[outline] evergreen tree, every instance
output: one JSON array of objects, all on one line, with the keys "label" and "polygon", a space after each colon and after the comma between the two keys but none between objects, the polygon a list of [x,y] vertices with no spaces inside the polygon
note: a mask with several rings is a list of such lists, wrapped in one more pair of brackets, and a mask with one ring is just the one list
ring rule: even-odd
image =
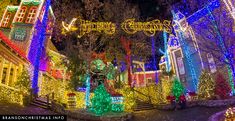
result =
[{"label": "evergreen tree", "polygon": [[111,98],[110,94],[106,91],[104,84],[102,84],[100,85],[96,88],[94,92],[94,96],[91,100],[92,106],[91,104],[90,110],[95,113],[95,114],[99,116],[110,111],[111,111]]},{"label": "evergreen tree", "polygon": [[184,92],[185,87],[184,89],[184,87],[178,78],[175,78],[173,83],[172,92],[176,99],[177,102],[179,98]]},{"label": "evergreen tree", "polygon": [[219,73],[216,78],[215,93],[217,95],[222,99],[224,99],[228,98],[231,91],[231,88],[229,84],[226,80],[221,73]]},{"label": "evergreen tree", "polygon": [[209,99],[213,97],[214,96],[215,84],[214,79],[213,81],[212,77],[209,72],[203,71],[199,79],[200,81],[199,80],[198,91],[198,97],[201,99]]},{"label": "evergreen tree", "polygon": [[22,73],[20,75],[17,79],[17,82],[15,83],[15,87],[21,91],[25,93],[29,93],[31,88],[31,83],[30,76],[27,70],[25,69],[23,69]]}]

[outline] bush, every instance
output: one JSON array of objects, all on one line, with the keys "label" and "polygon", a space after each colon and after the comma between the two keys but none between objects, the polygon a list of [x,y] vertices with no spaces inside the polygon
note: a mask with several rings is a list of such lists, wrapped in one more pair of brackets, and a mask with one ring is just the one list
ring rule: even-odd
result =
[{"label": "bush", "polygon": [[184,93],[185,88],[184,87],[180,81],[179,79],[175,78],[173,82],[172,93],[175,97],[176,99],[176,101],[178,101],[180,96]]},{"label": "bush", "polygon": [[227,80],[226,82],[226,80],[221,73],[219,73],[216,78],[215,93],[218,97],[219,96],[220,99],[224,99],[228,98],[231,91],[231,88],[228,82]]},{"label": "bush", "polygon": [[198,90],[198,98],[201,99],[212,99],[210,98],[214,97],[215,83],[215,82],[212,78],[211,74],[209,72],[203,71],[199,79]]}]

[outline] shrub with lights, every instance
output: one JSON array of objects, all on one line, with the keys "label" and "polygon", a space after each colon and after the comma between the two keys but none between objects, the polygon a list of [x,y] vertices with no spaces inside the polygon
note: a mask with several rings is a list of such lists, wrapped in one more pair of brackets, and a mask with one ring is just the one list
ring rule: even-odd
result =
[{"label": "shrub with lights", "polygon": [[180,96],[183,95],[184,95],[184,93],[185,89],[183,85],[178,78],[174,78],[172,90],[172,94],[173,94],[177,102],[178,101],[179,101]]},{"label": "shrub with lights", "polygon": [[220,99],[224,99],[229,98],[229,95],[231,91],[231,88],[228,82],[221,73],[218,73],[216,79],[215,89],[215,93]]},{"label": "shrub with lights", "polygon": [[111,111],[112,106],[111,103],[111,98],[110,94],[106,91],[105,86],[102,84],[100,85],[96,88],[94,92],[94,96],[91,100],[92,104],[90,108],[90,110],[94,113],[99,116]]},{"label": "shrub with lights", "polygon": [[201,99],[210,99],[214,97],[215,83],[215,82],[212,77],[210,73],[205,71],[203,71],[199,79],[200,80],[198,86],[198,98]]}]

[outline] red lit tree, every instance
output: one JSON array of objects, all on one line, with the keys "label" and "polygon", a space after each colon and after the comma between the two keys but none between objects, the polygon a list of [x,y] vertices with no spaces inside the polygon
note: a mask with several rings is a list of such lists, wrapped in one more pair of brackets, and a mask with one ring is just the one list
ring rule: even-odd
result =
[{"label": "red lit tree", "polygon": [[222,99],[224,99],[228,98],[231,91],[231,88],[229,84],[226,79],[225,79],[221,73],[219,73],[216,78],[215,93],[217,95]]}]

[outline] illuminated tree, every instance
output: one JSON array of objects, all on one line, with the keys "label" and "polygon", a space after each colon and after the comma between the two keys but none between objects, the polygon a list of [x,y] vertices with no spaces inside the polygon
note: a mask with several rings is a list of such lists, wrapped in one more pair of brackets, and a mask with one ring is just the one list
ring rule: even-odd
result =
[{"label": "illuminated tree", "polygon": [[90,110],[96,114],[97,115],[102,115],[110,111],[111,111],[112,106],[111,103],[111,98],[110,94],[106,91],[105,86],[102,84],[96,88],[94,92],[94,96],[91,100],[92,106],[91,104]]},{"label": "illuminated tree", "polygon": [[198,90],[198,97],[201,99],[209,99],[213,97],[214,95],[215,86],[215,82],[212,77],[211,74],[205,71],[203,71],[199,79]]},{"label": "illuminated tree", "polygon": [[30,76],[27,70],[25,69],[23,69],[22,73],[20,75],[17,79],[16,83],[15,84],[16,89],[18,89],[26,94],[29,94],[31,87],[31,83]]},{"label": "illuminated tree", "polygon": [[[219,7],[214,10],[206,6],[204,6],[204,10],[207,13],[199,18],[195,17],[195,22],[190,24],[192,28],[194,35],[192,38],[193,40],[191,45],[193,50],[201,53],[202,60],[205,67],[204,67],[206,70],[206,65],[209,65],[210,68],[216,67],[216,71],[217,70],[221,70],[229,77],[229,81],[230,87],[232,87],[233,92],[235,93],[234,87],[235,75],[234,58],[235,38],[234,40],[235,34],[233,28],[234,24],[234,20],[231,16],[230,12],[227,8],[223,1],[221,2]],[[209,62],[208,63],[208,58],[212,59],[213,57],[213,61]],[[215,69],[209,69],[211,70],[215,70]],[[213,71],[211,72],[214,73]]]},{"label": "illuminated tree", "polygon": [[180,96],[183,94],[185,89],[183,85],[180,81],[179,79],[175,78],[173,82],[172,92],[178,102]]},{"label": "illuminated tree", "polygon": [[231,91],[231,87],[230,87],[228,82],[221,73],[219,73],[216,78],[215,93],[217,95],[222,99],[224,99],[228,98]]}]

